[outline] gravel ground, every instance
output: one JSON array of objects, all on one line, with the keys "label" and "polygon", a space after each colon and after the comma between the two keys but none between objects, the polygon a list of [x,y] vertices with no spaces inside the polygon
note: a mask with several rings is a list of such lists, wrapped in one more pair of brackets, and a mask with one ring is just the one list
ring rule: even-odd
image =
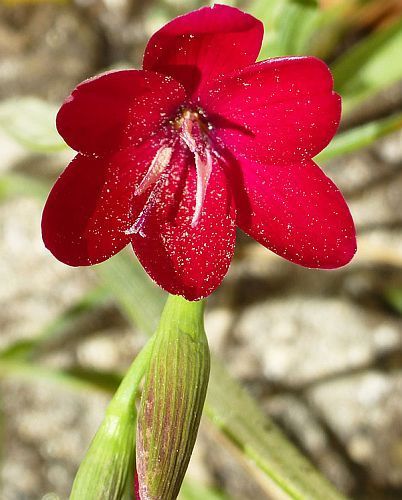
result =
[{"label": "gravel ground", "polygon": [[[330,272],[306,270],[285,262],[240,234],[236,257],[229,274],[209,306],[206,323],[212,349],[224,360],[232,373],[259,399],[264,410],[278,422],[288,435],[341,490],[357,499],[374,500],[402,498],[402,320],[386,299],[389,290],[402,286],[402,133],[395,133],[365,150],[330,163],[326,171],[345,192],[359,231],[359,253],[348,268]],[[72,4],[7,7],[0,4],[0,99],[12,95],[33,94],[59,102],[76,82],[111,65],[137,61],[145,39],[168,14],[155,10],[152,24],[145,15],[141,2],[127,3],[123,1],[92,2],[87,0]],[[0,473],[0,498],[7,500],[31,500],[42,498],[67,498],[73,475],[103,415],[108,398],[103,394],[69,388],[28,376],[23,378],[10,375],[0,379],[2,454]],[[3,201],[0,206],[0,349],[18,340],[28,340],[97,283],[94,271],[68,268],[56,261],[43,248],[39,231],[41,205],[29,196]],[[67,340],[56,344],[38,356],[44,366],[124,371],[145,340],[140,332],[133,331],[110,300],[74,327]],[[205,422],[189,472],[200,481],[225,487],[233,499],[265,499],[266,494]],[[66,155],[30,155],[0,133],[1,171],[25,172],[53,179],[66,162]],[[392,89],[393,106],[402,106],[401,84]]]}]

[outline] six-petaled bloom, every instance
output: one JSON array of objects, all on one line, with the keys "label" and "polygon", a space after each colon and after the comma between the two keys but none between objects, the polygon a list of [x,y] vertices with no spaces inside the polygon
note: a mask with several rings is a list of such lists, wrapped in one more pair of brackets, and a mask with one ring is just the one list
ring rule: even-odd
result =
[{"label": "six-petaled bloom", "polygon": [[302,266],[327,269],[340,267],[349,262],[356,250],[355,229],[349,210],[339,190],[311,159],[329,143],[337,130],[341,111],[340,97],[333,91],[333,80],[326,65],[314,57],[285,57],[256,62],[263,36],[263,26],[257,19],[234,8],[215,4],[176,18],[153,35],[146,48],[142,70],[126,70],[109,72],[81,83],[64,102],[57,116],[57,127],[64,139],[78,153],[53,187],[43,213],[42,228],[45,245],[62,262],[75,266],[96,264],[109,258],[130,243],[147,272],[164,289],[192,300],[207,296],[219,285],[227,271],[233,254],[237,227],[277,254]]}]

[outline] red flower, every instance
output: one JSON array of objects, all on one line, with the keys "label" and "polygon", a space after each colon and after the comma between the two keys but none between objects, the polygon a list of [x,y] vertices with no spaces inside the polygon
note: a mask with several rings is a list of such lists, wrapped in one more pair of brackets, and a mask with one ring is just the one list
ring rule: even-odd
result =
[{"label": "red flower", "polygon": [[349,262],[356,250],[354,225],[348,208],[340,192],[311,159],[327,145],[337,130],[341,109],[340,97],[334,92],[331,74],[324,62],[312,57],[285,57],[255,63],[262,42],[263,26],[259,21],[237,9],[215,4],[176,18],[152,36],[145,51],[143,70],[127,70],[110,72],[81,83],[66,100],[57,115],[57,128],[66,141],[78,154],[56,182],[44,209],[42,226],[45,245],[59,260],[73,266],[96,264],[109,258],[131,242],[136,255],[152,278],[170,293],[183,295],[190,300],[208,295],[219,285],[227,271],[234,251],[236,226],[276,253],[300,265],[316,268],[337,268]]}]

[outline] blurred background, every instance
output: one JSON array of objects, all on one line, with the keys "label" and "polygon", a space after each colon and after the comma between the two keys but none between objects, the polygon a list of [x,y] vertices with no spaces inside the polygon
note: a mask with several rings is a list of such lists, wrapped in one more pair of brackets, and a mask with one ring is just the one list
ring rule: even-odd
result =
[{"label": "blurred background", "polygon": [[[402,499],[402,132],[402,0],[264,0],[223,2],[240,6],[264,21],[266,32],[261,58],[287,54],[312,54],[324,58],[333,68],[336,89],[343,95],[344,115],[339,135],[318,161],[346,195],[358,228],[358,255],[345,269],[328,272],[303,269],[278,258],[240,233],[234,261],[225,282],[209,300],[206,323],[211,348],[258,402],[261,408],[341,491],[359,500]],[[48,189],[72,156],[53,128],[56,109],[77,83],[108,68],[139,67],[147,38],[173,16],[208,3],[191,0],[81,0],[42,2],[0,1],[0,496],[1,500],[67,499],[76,469],[103,416],[104,409],[120,377],[143,344],[156,317],[154,305],[163,298],[142,272],[129,252],[91,269],[71,269],[55,260],[43,247],[40,234],[41,211]],[[273,499],[258,471],[205,420],[191,463],[188,482],[201,499]]]}]

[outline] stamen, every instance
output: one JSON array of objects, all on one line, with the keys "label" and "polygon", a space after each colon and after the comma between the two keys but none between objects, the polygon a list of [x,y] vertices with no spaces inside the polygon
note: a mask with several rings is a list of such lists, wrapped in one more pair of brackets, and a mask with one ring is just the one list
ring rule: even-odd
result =
[{"label": "stamen", "polygon": [[[172,156],[173,148],[171,147],[162,146],[157,152],[151,163],[151,164],[146,174],[139,185],[136,189],[134,194],[139,195],[143,193],[160,178],[162,174],[170,162]],[[155,204],[156,197],[160,194],[161,188],[161,183],[155,185],[155,187],[151,192],[142,210],[131,227],[125,231],[125,234],[129,235],[138,233],[140,236],[145,237],[143,229],[147,216]]]},{"label": "stamen", "polygon": [[138,234],[142,237],[146,236],[143,230],[146,220],[151,211],[155,205],[157,199],[163,189],[164,183],[162,179],[153,189],[150,194],[142,210],[131,227],[125,231],[125,235]]},{"label": "stamen", "polygon": [[145,222],[147,209],[146,211],[146,204],[141,212],[132,226],[124,232],[126,235],[130,235],[139,233],[140,237],[145,237],[145,233],[143,231],[143,227]]},{"label": "stamen", "polygon": [[191,152],[194,153],[196,152],[197,146],[195,139],[192,133],[193,126],[193,122],[190,118],[184,117],[181,130],[181,134],[180,134],[183,140]]},{"label": "stamen", "polygon": [[200,218],[208,184],[212,169],[212,156],[208,147],[205,150],[205,160],[203,160],[197,152],[194,153],[197,176],[196,199],[196,203],[191,225],[194,228],[198,223]]},{"label": "stamen", "polygon": [[170,147],[162,146],[157,152],[151,163],[151,164],[146,174],[142,180],[140,184],[136,189],[134,194],[139,195],[143,193],[150,186],[155,183],[169,163],[171,159],[173,149]]}]

